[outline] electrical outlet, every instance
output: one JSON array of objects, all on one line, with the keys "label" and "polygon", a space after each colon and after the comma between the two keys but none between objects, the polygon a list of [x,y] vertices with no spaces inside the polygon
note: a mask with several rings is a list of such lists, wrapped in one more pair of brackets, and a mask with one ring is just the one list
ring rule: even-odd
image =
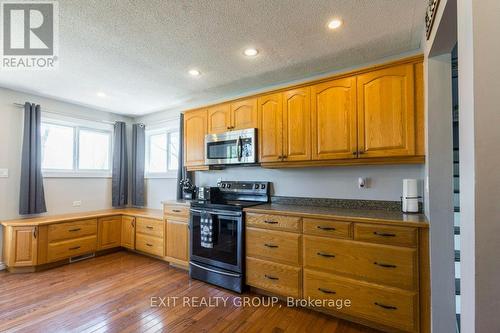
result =
[{"label": "electrical outlet", "polygon": [[9,170],[5,168],[1,168],[3,169],[0,169],[0,178],[8,178],[9,176]]},{"label": "electrical outlet", "polygon": [[82,201],[80,200],[76,201],[73,201],[73,202],[72,206],[75,207],[80,207],[82,203]]}]

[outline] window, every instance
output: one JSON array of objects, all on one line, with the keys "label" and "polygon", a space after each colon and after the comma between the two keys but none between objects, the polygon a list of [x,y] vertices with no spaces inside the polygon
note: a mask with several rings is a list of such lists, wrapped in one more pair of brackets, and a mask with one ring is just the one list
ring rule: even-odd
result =
[{"label": "window", "polygon": [[107,177],[111,175],[112,125],[93,124],[89,122],[76,123],[57,119],[42,119],[41,130],[42,158],[42,168],[44,176],[55,177],[61,176],[80,177],[90,176]]},{"label": "window", "polygon": [[161,178],[170,178],[176,177],[176,172],[178,168],[179,138],[179,133],[177,129],[155,129],[157,130],[146,131],[146,173],[147,177],[152,178],[156,177]]}]

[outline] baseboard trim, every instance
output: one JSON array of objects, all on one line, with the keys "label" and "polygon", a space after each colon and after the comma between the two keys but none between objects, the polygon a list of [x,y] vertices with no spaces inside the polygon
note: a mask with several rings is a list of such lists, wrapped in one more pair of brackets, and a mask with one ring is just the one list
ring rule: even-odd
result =
[{"label": "baseboard trim", "polygon": [[2,262],[0,262],[0,271],[6,269],[6,265]]}]

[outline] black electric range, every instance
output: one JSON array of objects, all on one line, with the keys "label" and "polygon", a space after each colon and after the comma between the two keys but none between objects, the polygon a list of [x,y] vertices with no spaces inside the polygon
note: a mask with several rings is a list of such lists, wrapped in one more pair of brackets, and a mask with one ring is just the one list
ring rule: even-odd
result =
[{"label": "black electric range", "polygon": [[252,182],[225,181],[219,182],[216,190],[217,194],[209,201],[191,201],[190,216],[190,277],[226,288],[241,293],[244,288],[244,260],[245,256],[244,235],[245,230],[243,208],[269,202],[270,196],[270,182]]}]

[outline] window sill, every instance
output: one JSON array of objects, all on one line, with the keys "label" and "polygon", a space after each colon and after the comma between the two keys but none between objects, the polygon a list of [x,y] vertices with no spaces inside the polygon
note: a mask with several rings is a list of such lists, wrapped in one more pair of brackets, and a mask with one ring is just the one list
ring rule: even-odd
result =
[{"label": "window sill", "polygon": [[105,172],[60,172],[49,171],[45,172],[42,172],[43,179],[44,178],[112,178],[112,174]]},{"label": "window sill", "polygon": [[174,172],[161,173],[151,174],[147,174],[145,175],[145,179],[176,179],[177,177],[177,173],[176,171]]}]

